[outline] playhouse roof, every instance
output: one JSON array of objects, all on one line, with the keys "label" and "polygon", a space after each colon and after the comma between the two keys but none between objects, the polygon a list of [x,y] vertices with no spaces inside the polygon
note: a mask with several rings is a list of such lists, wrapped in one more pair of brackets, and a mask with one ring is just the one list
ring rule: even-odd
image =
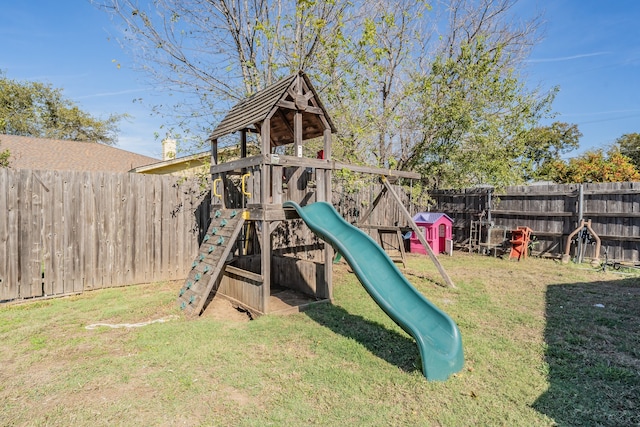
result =
[{"label": "playhouse roof", "polygon": [[445,216],[449,221],[453,223],[453,220],[447,215],[443,213],[427,212],[422,212],[416,214],[413,218],[414,222],[426,223],[431,224],[435,223]]},{"label": "playhouse roof", "polygon": [[[336,132],[336,128],[320,100],[309,79],[304,72],[300,71],[273,84],[245,99],[234,106],[216,128],[208,139],[213,140],[246,128],[253,128],[259,132],[261,123],[269,117],[271,127],[270,134],[272,145],[277,146],[293,143],[294,137],[292,129],[295,112],[299,111],[303,112],[303,140],[322,136],[325,128],[324,119],[333,133]],[[302,94],[298,93],[296,89],[299,83],[302,88]]]}]

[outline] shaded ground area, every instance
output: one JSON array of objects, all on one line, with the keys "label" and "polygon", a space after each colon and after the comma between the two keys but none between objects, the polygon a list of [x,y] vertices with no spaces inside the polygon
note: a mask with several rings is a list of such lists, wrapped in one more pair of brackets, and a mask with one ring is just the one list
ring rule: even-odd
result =
[{"label": "shaded ground area", "polygon": [[549,389],[534,403],[534,408],[554,419],[561,425],[607,425],[611,426],[640,425],[640,281],[637,277],[623,280],[565,285],[552,285],[547,288],[547,301],[545,339],[547,345],[546,358],[549,369]]}]

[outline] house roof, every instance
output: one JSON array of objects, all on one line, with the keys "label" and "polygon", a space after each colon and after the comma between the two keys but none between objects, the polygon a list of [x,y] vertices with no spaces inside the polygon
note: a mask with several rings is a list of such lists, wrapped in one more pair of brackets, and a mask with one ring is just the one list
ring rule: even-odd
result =
[{"label": "house roof", "polygon": [[0,151],[9,150],[10,154],[9,162],[11,167],[21,169],[97,171],[127,172],[139,166],[157,162],[157,159],[98,143],[40,138],[0,134]]},{"label": "house roof", "polygon": [[433,224],[440,220],[443,216],[453,223],[453,220],[447,215],[443,213],[427,212],[416,213],[413,218],[414,222],[418,223],[418,222],[422,223]]},{"label": "house roof", "polygon": [[[291,75],[256,93],[235,105],[215,129],[209,138],[211,140],[251,127],[259,132],[261,123],[270,116],[270,133],[272,145],[278,146],[293,143],[294,137],[292,130],[294,126],[293,119],[296,111],[301,111],[303,115],[303,140],[322,136],[325,128],[320,116],[323,116],[332,132],[336,132],[335,127],[320,100],[308,77],[301,70],[299,73]],[[302,93],[297,93],[296,87],[301,78]],[[273,114],[276,108],[281,108],[281,114]]]},{"label": "house roof", "polygon": [[211,151],[207,151],[190,155],[162,161],[156,161],[153,163],[136,167],[131,171],[137,173],[160,174],[168,174],[184,170],[189,168],[198,167],[204,165],[211,156]]}]

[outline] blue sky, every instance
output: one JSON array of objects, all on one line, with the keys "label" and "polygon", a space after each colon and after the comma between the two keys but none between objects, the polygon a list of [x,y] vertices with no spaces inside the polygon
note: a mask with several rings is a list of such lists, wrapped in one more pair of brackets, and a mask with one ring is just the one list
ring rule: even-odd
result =
[{"label": "blue sky", "polygon": [[[153,157],[160,157],[161,149],[155,133],[163,135],[162,120],[153,115],[148,106],[159,102],[158,95],[145,82],[145,76],[132,70],[133,61],[125,55],[115,39],[116,29],[105,13],[95,9],[87,0],[69,1],[35,0],[26,1],[0,0],[0,10],[4,21],[0,29],[0,67],[10,79],[43,81],[64,89],[64,95],[95,116],[104,117],[111,113],[129,113],[133,118],[122,123],[118,147]],[[624,133],[640,132],[640,1],[620,0],[607,2],[590,0],[569,0],[561,1],[523,0],[517,9],[526,15],[540,9],[545,12],[546,28],[542,42],[535,47],[527,63],[528,84],[546,89],[555,86],[561,87],[553,107],[557,114],[555,120],[576,123],[583,134],[580,151],[569,154],[574,155],[589,149],[605,148]],[[144,102],[132,102],[141,98]]]}]

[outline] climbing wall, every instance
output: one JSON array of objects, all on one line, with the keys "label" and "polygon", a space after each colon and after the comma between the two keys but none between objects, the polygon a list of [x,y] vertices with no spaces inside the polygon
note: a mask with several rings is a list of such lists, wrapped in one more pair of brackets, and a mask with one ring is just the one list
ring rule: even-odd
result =
[{"label": "climbing wall", "polygon": [[194,261],[190,272],[184,285],[180,290],[178,298],[179,307],[189,316],[199,316],[205,303],[213,288],[224,272],[226,261],[242,228],[244,221],[241,210],[216,210],[213,215],[212,221],[200,247],[198,256]]}]

